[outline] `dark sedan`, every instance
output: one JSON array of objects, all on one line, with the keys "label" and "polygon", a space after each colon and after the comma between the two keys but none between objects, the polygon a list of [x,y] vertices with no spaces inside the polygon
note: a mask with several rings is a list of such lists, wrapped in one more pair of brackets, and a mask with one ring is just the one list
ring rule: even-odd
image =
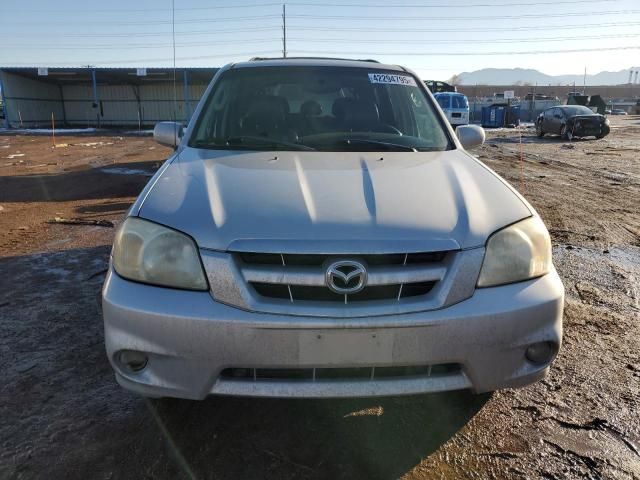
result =
[{"label": "dark sedan", "polygon": [[538,137],[542,137],[546,134],[558,134],[564,139],[570,140],[575,137],[584,137],[593,136],[597,138],[602,138],[610,133],[609,120],[602,115],[597,114],[587,107],[576,105],[566,105],[548,108],[539,115],[536,121],[536,132]]}]

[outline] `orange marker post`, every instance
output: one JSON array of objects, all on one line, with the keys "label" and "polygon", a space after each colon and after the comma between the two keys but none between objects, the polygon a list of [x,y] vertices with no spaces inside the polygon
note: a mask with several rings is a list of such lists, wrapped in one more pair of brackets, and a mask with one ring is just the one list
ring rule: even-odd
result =
[{"label": "orange marker post", "polygon": [[54,115],[53,111],[51,115],[52,125],[52,142],[54,148],[56,146],[55,139],[55,122]]}]

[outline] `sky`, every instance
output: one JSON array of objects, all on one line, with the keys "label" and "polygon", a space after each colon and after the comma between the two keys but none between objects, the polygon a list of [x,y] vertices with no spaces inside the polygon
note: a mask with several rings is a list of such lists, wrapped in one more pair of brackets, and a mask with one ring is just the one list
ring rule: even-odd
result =
[{"label": "sky", "polygon": [[[457,73],[485,68],[533,68],[551,75],[588,73],[623,70],[640,64],[640,0],[396,0],[392,1],[370,0],[292,0],[286,2],[287,56],[328,56],[348,58],[373,58],[386,63],[401,64],[416,71],[422,78],[445,80]],[[172,0],[0,0],[3,39],[0,48],[0,66],[87,66],[165,67],[173,65],[172,16],[174,20],[176,66],[215,67],[257,56],[282,56],[282,2],[239,0],[175,0],[175,10],[172,14]]]}]

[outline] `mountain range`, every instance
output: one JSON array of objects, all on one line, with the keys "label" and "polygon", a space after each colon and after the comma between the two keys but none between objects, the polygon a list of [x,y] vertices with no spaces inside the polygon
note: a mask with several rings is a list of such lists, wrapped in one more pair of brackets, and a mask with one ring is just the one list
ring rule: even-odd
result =
[{"label": "mountain range", "polygon": [[[462,85],[507,85],[524,84],[553,85],[565,85],[570,84],[583,85],[584,79],[584,74],[564,75],[547,75],[537,70],[517,68],[509,69],[488,68],[469,72],[463,72],[454,77],[455,83]],[[603,71],[596,74],[586,74],[586,85],[617,85],[629,83],[629,71],[640,71],[640,67],[632,67],[628,69],[617,71]],[[634,82],[640,82],[640,72],[632,76]]]}]

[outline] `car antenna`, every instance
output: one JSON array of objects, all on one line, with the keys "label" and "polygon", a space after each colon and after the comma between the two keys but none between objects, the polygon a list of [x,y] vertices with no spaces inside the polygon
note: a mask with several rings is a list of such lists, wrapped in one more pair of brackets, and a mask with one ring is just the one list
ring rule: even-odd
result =
[{"label": "car antenna", "polygon": [[177,120],[177,98],[176,75],[176,54],[175,31],[175,0],[171,0],[172,16],[172,43],[173,65],[173,103],[174,141],[174,145],[178,146],[178,132],[176,128]]}]

